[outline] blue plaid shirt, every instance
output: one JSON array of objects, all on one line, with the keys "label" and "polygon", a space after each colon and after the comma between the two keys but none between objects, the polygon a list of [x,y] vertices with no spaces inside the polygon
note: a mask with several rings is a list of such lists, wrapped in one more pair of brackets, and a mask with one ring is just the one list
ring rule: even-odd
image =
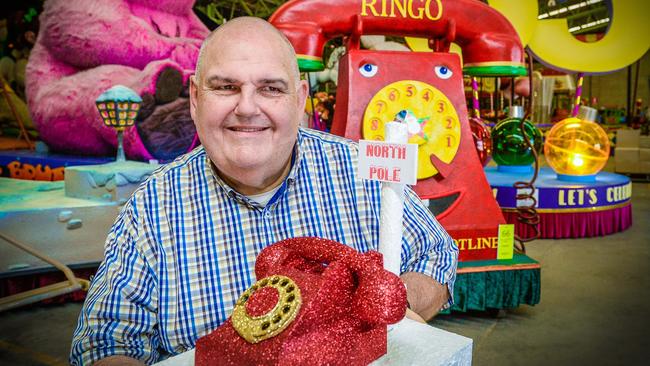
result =
[{"label": "blue plaid shirt", "polygon": [[[348,245],[361,252],[378,248],[381,185],[377,182],[360,180],[357,175],[357,144],[339,137],[311,130],[300,129],[291,169],[280,188],[266,206],[262,206],[233,190],[216,175],[204,148],[199,148],[161,168],[136,190],[117,218],[106,241],[105,258],[93,280],[73,337],[70,362],[74,365],[88,364],[111,355],[126,355],[152,363],[193,348],[198,338],[209,333],[226,320],[239,296],[255,281],[254,266],[257,255],[264,247],[286,238],[308,236],[328,238]],[[447,286],[452,295],[458,251],[453,241],[411,189],[406,194],[401,270],[424,273]]]}]

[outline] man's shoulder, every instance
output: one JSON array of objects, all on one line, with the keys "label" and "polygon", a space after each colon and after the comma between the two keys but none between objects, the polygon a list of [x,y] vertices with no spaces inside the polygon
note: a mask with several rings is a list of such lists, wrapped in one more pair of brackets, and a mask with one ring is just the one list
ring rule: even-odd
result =
[{"label": "man's shoulder", "polygon": [[190,152],[182,155],[178,157],[174,160],[162,166],[152,174],[152,178],[160,178],[170,174],[175,174],[181,171],[197,168],[197,165],[204,168],[206,160],[206,154],[205,150],[201,145]]},{"label": "man's shoulder", "polygon": [[171,162],[162,165],[151,174],[144,183],[140,186],[136,192],[145,190],[148,187],[155,186],[167,181],[170,176],[180,177],[182,180],[189,179],[195,179],[200,177],[200,173],[204,172],[206,160],[206,153],[203,147],[200,146],[188,153],[181,155]]}]

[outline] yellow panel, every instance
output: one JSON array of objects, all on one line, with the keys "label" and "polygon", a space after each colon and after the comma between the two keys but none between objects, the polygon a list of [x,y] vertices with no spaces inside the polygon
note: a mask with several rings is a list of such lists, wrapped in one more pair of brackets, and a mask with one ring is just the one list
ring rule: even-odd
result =
[{"label": "yellow panel", "polygon": [[578,40],[569,33],[566,19],[556,19],[540,20],[530,41],[529,46],[536,56],[545,63],[566,71],[594,73],[601,73],[613,71],[623,68],[633,63],[645,54],[650,46],[650,22],[648,18],[650,11],[650,1],[634,1],[612,0],[613,14],[608,33],[600,40],[592,43],[585,43]]},{"label": "yellow panel", "polygon": [[509,20],[517,32],[521,41],[523,46],[526,46],[533,35],[537,26],[538,6],[537,0],[488,0],[488,4],[493,8],[497,10]]}]

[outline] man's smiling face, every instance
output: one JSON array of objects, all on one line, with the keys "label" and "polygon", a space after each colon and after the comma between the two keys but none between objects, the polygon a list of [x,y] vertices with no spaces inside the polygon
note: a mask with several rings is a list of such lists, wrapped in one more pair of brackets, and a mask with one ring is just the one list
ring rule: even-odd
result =
[{"label": "man's smiling face", "polygon": [[[258,27],[237,26],[233,26],[214,36],[206,46],[204,58],[191,87],[191,111],[202,143],[211,159],[223,175],[236,181],[247,180],[243,175],[254,171],[261,174],[262,181],[273,180],[286,169],[297,137],[298,124],[303,112],[306,88],[300,80],[296,80],[297,72],[293,69],[287,46],[279,36]],[[261,188],[266,183],[243,182],[250,186]]]}]

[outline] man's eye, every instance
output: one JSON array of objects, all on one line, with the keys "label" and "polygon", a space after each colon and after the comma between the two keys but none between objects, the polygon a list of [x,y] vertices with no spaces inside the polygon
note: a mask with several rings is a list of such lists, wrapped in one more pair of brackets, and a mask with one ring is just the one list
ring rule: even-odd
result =
[{"label": "man's eye", "polygon": [[237,92],[238,88],[236,85],[229,84],[226,84],[222,85],[214,85],[210,88],[212,91],[224,93],[233,93]]},{"label": "man's eye", "polygon": [[282,92],[283,91],[279,88],[271,86],[266,86],[262,88],[262,91],[269,93],[272,93],[277,94]]}]

